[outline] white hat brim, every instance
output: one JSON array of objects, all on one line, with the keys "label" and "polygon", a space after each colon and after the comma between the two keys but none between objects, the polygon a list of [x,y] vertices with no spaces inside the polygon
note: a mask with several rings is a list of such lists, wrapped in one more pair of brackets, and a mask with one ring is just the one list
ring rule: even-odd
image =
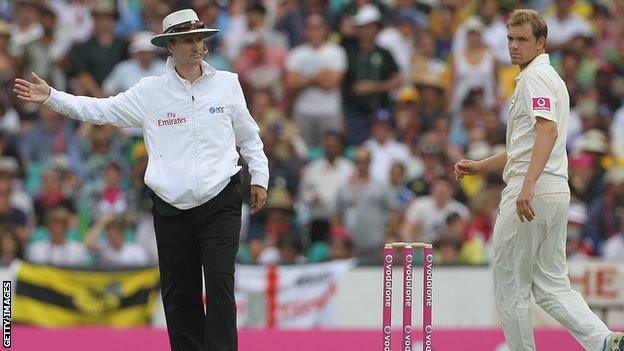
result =
[{"label": "white hat brim", "polygon": [[193,34],[201,34],[204,39],[214,35],[218,33],[220,29],[200,28],[202,29],[197,29],[184,32],[180,32],[163,34],[157,35],[152,38],[151,41],[152,44],[158,47],[165,47],[168,40],[176,36],[179,36]]}]

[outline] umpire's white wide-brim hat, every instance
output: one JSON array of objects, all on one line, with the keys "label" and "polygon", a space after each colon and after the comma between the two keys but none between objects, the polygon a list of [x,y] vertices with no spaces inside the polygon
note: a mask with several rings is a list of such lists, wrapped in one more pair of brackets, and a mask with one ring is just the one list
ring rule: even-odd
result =
[{"label": "umpire's white wide-brim hat", "polygon": [[159,47],[165,47],[168,40],[176,36],[200,33],[205,39],[219,32],[219,29],[206,28],[203,22],[199,20],[195,11],[191,9],[186,9],[174,12],[166,16],[163,20],[163,34],[154,36],[151,40],[152,44]]}]

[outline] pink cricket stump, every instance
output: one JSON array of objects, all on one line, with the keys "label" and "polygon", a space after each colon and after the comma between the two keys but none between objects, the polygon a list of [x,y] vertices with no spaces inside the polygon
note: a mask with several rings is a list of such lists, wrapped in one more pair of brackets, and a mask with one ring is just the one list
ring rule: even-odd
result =
[{"label": "pink cricket stump", "polygon": [[412,272],[413,252],[412,246],[408,245],[403,248],[403,351],[408,351],[412,350],[411,344],[412,336],[412,304],[413,300],[412,287],[412,280],[413,276]]},{"label": "pink cricket stump", "polygon": [[423,274],[423,351],[432,351],[432,309],[433,287],[433,255],[431,246],[426,246],[424,249]]},{"label": "pink cricket stump", "polygon": [[384,246],[383,289],[383,351],[391,351],[391,339],[392,321],[391,317],[392,297],[392,282],[393,260],[393,250],[392,246]]}]

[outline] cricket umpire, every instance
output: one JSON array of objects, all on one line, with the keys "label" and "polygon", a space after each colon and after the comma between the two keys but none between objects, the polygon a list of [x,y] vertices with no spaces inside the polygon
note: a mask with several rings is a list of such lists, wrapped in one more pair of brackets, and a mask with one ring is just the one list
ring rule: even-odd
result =
[{"label": "cricket umpire", "polygon": [[[237,146],[248,164],[251,175],[251,213],[256,214],[265,204],[269,177],[267,159],[264,153],[258,127],[247,109],[242,90],[236,74],[216,70],[203,61],[205,52],[204,40],[219,30],[206,28],[193,10],[187,9],[168,14],[163,20],[163,33],[152,38],[152,44],[168,49],[167,72],[161,76],[144,78],[128,90],[113,97],[102,99],[72,95],[53,89],[33,72],[31,82],[17,78],[13,92],[23,101],[41,103],[66,116],[95,124],[110,124],[120,127],[138,127],[142,129],[148,153],[148,164],[144,182],[152,190],[153,208],[164,307],[171,347],[177,351],[207,350],[212,351],[237,351],[236,303],[234,297],[234,273],[241,223],[241,197]],[[205,278],[207,304],[205,313],[202,301],[202,267]]]},{"label": "cricket umpire", "polygon": [[511,100],[507,125],[506,151],[481,161],[461,160],[454,166],[457,177],[503,170],[503,178],[507,185],[503,191],[493,234],[494,260],[493,264],[495,296],[507,342],[511,351],[535,351],[535,346],[531,318],[531,294],[540,307],[553,317],[574,336],[585,349],[595,351],[624,351],[623,333],[612,333],[602,321],[591,311],[581,295],[572,289],[567,273],[565,250],[570,192],[568,185],[568,166],[566,148],[570,103],[566,85],[553,68],[545,51],[547,26],[537,12],[532,10],[515,10],[507,22],[509,51],[512,63],[521,68]]}]

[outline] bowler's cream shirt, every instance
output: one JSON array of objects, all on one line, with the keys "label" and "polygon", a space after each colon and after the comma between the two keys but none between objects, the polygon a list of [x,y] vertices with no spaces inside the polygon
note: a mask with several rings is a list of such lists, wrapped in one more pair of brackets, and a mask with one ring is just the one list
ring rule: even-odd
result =
[{"label": "bowler's cream shirt", "polygon": [[516,77],[516,86],[511,99],[506,138],[507,163],[503,173],[503,178],[506,183],[522,181],[527,172],[532,153],[537,130],[536,125],[538,116],[555,122],[557,126],[558,136],[550,156],[536,186],[535,194],[550,192],[570,192],[567,184],[568,174],[568,166],[566,148],[566,142],[569,118],[569,96],[565,83],[550,64],[548,54],[540,54]]}]

